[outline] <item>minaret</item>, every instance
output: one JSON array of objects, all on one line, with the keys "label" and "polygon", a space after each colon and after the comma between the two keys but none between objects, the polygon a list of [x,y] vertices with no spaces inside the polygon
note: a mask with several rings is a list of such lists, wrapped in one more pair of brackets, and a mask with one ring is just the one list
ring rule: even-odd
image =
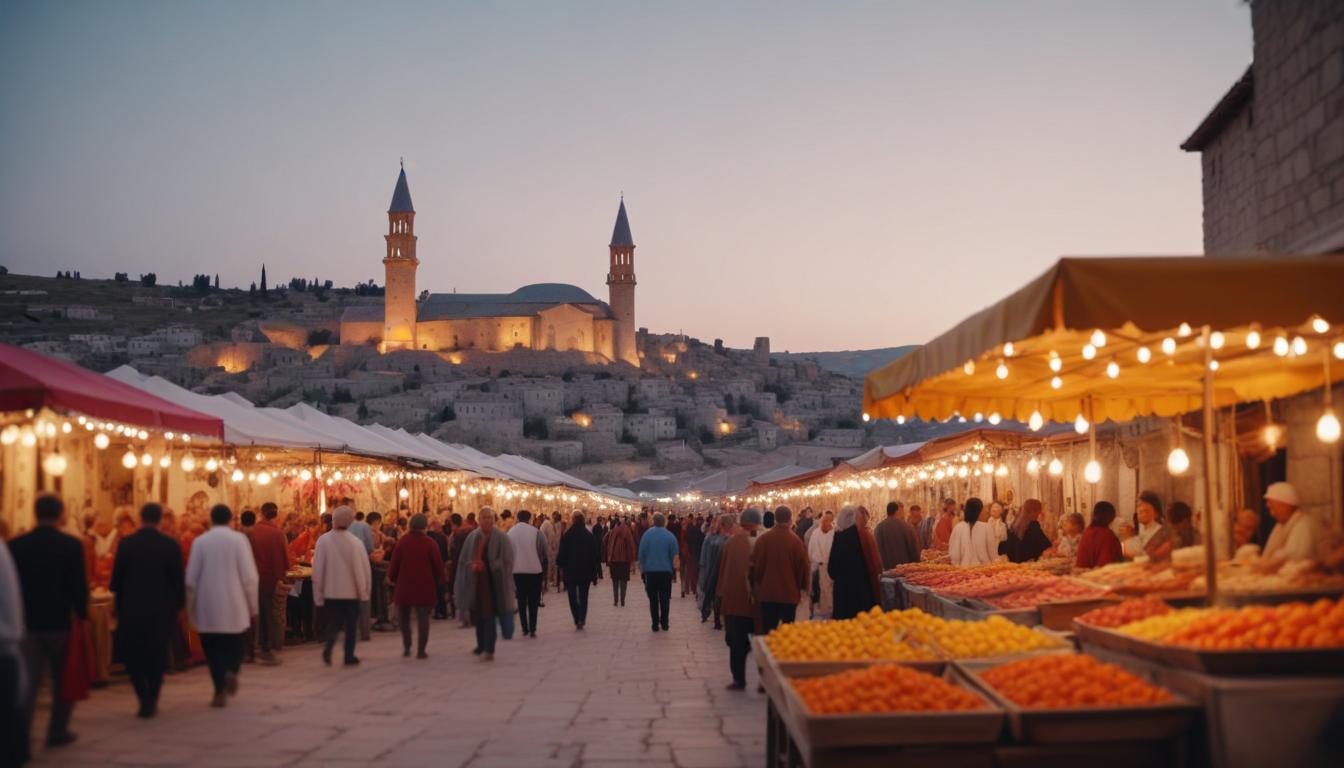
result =
[{"label": "minaret", "polygon": [[384,328],[381,351],[417,348],[416,324],[417,316],[415,274],[419,262],[416,256],[416,237],[414,233],[414,211],[403,163],[388,212],[389,230],[385,237],[387,248],[383,262],[385,266]]},{"label": "minaret", "polygon": [[610,264],[607,282],[609,289],[609,303],[614,317],[613,330],[613,348],[616,359],[638,367],[640,364],[636,342],[635,300],[634,295],[636,283],[633,260],[635,247],[622,196],[609,249],[610,253]]}]

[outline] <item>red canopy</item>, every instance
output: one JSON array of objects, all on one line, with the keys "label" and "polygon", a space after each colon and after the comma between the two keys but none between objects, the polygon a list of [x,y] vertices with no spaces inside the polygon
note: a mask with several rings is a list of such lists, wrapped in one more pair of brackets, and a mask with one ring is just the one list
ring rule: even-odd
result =
[{"label": "red canopy", "polygon": [[0,411],[36,410],[45,407],[58,412],[70,412],[142,427],[163,429],[223,438],[223,423],[220,419],[188,409],[113,379],[68,362],[10,345],[0,344]]}]

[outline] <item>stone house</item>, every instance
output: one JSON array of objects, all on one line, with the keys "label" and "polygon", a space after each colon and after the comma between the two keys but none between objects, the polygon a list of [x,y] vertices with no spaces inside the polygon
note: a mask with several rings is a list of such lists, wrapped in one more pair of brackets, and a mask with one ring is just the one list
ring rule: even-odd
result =
[{"label": "stone house", "polygon": [[660,413],[651,413],[642,414],[630,414],[625,416],[625,433],[640,444],[648,444],[663,440],[669,440],[676,437],[676,421],[674,416]]}]

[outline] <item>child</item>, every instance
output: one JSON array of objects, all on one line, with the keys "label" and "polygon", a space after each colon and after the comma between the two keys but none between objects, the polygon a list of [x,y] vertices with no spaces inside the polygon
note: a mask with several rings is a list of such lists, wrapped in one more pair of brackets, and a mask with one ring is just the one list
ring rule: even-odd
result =
[{"label": "child", "polygon": [[1084,527],[1084,519],[1080,513],[1074,512],[1065,516],[1061,523],[1061,532],[1053,550],[1055,556],[1067,558],[1071,563],[1076,559],[1078,547]]}]

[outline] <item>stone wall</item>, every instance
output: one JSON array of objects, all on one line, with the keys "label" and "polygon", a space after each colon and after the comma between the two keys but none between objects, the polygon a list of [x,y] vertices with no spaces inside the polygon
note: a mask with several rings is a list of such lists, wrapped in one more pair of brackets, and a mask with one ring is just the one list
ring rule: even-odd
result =
[{"label": "stone wall", "polygon": [[1256,194],[1255,145],[1252,112],[1248,107],[1227,125],[1202,152],[1203,192],[1204,249],[1207,254],[1244,255],[1258,251],[1256,218],[1258,213]]}]

